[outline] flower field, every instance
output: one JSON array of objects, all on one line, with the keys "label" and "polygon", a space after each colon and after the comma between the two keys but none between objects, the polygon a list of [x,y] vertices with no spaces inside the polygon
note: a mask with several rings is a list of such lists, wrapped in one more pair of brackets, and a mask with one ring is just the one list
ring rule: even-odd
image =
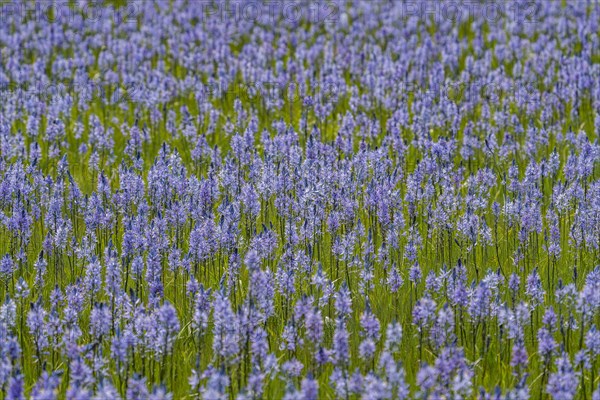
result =
[{"label": "flower field", "polygon": [[583,399],[600,400],[600,0],[548,1],[261,1],[257,0],[39,1],[0,2],[0,399],[232,399],[318,400],[323,399]]}]

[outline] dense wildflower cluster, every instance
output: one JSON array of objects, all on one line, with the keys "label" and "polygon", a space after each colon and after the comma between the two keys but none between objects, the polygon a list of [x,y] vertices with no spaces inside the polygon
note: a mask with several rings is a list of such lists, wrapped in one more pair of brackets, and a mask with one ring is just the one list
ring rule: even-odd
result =
[{"label": "dense wildflower cluster", "polygon": [[472,3],[467,10],[462,3],[383,1],[265,3],[166,0],[140,3],[28,2],[0,5],[0,367],[0,399],[72,399],[372,399],[600,399],[600,34],[599,1]]}]

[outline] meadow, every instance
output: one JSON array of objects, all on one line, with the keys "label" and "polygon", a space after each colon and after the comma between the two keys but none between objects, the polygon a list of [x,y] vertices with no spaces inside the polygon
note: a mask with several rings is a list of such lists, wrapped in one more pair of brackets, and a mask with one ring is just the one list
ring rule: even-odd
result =
[{"label": "meadow", "polygon": [[191,0],[30,2],[0,2],[0,399],[231,399],[342,400],[423,399],[600,399],[600,2],[596,0],[472,2],[430,1],[195,1]]}]

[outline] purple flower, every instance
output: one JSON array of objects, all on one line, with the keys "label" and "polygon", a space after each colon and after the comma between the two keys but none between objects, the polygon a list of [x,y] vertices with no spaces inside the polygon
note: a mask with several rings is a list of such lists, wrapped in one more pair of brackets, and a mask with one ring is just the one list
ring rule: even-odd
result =
[{"label": "purple flower", "polygon": [[341,319],[337,319],[336,326],[333,338],[333,355],[335,364],[339,365],[344,366],[348,365],[350,358],[350,351],[349,334],[347,330],[345,322]]},{"label": "purple flower", "polygon": [[32,399],[40,400],[45,399],[54,398],[55,392],[59,385],[61,380],[59,376],[54,373],[50,374],[49,375],[47,371],[43,371],[42,374],[33,388],[30,395]]},{"label": "purple flower", "polygon": [[544,303],[544,298],[545,292],[542,286],[542,283],[536,268],[532,273],[528,275],[527,279],[526,288],[526,294],[532,302],[532,306],[535,307],[540,304]]},{"label": "purple flower", "polygon": [[24,387],[24,381],[22,373],[15,376],[11,376],[8,383],[8,389],[6,393],[6,400],[25,400]]},{"label": "purple flower", "polygon": [[162,386],[155,386],[152,391],[152,392],[148,398],[150,400],[172,400],[173,398],[173,394],[168,392],[166,388],[165,387],[161,385]]},{"label": "purple flower", "polygon": [[110,332],[112,325],[112,317],[110,308],[106,307],[103,303],[98,303],[92,310],[90,317],[90,333],[94,338],[99,339],[106,335]]},{"label": "purple flower", "polygon": [[415,305],[413,311],[413,323],[417,325],[420,330],[423,329],[434,320],[437,307],[436,303],[431,298],[424,297],[419,299]]},{"label": "purple flower", "polygon": [[221,292],[216,292],[213,304],[213,333],[214,337],[213,344],[213,349],[215,353],[226,360],[230,360],[239,354],[239,344],[238,321],[237,317],[232,311],[230,302],[227,296]]},{"label": "purple flower", "polygon": [[552,356],[558,345],[554,339],[550,331],[546,328],[542,328],[538,330],[538,352],[541,357],[547,362]]},{"label": "purple flower", "polygon": [[180,329],[180,325],[176,310],[169,302],[165,302],[160,308],[155,311],[154,315],[155,321],[154,330],[154,338],[155,354],[163,356],[172,352],[175,341]]},{"label": "purple flower", "polygon": [[557,372],[551,374],[548,380],[546,391],[555,399],[566,400],[575,398],[579,384],[579,380],[577,375],[572,368],[571,363],[567,354],[563,353],[556,361]]},{"label": "purple flower", "polygon": [[380,324],[378,320],[371,310],[369,303],[367,299],[367,303],[365,311],[361,315],[360,320],[361,326],[363,330],[363,335],[376,341],[379,340],[380,328]]},{"label": "purple flower", "polygon": [[324,332],[323,327],[323,323],[320,311],[317,309],[312,309],[307,313],[305,317],[305,321],[307,337],[310,341],[317,344],[321,342]]},{"label": "purple flower", "polygon": [[409,280],[414,284],[418,284],[422,278],[422,273],[420,267],[416,262],[409,270]]},{"label": "purple flower", "polygon": [[526,368],[528,364],[528,356],[527,351],[524,344],[522,340],[517,340],[513,345],[510,365],[516,369],[521,368]]},{"label": "purple flower", "polygon": [[310,376],[302,380],[301,385],[301,396],[303,400],[318,400],[318,382],[310,377]]},{"label": "purple flower", "polygon": [[149,393],[146,381],[146,378],[143,377],[136,374],[129,380],[127,388],[126,397],[129,400],[141,400],[149,398]]},{"label": "purple flower", "polygon": [[600,353],[600,334],[595,325],[590,328],[585,337],[585,343],[587,348],[589,349],[593,356],[598,356]]},{"label": "purple flower", "polygon": [[335,307],[338,315],[342,317],[347,316],[352,312],[352,302],[348,288],[344,285],[340,290],[340,291],[335,294]]},{"label": "purple flower", "polygon": [[3,280],[9,280],[13,273],[15,266],[14,268],[14,263],[11,256],[9,254],[5,254],[0,260],[0,276],[1,276]]}]

